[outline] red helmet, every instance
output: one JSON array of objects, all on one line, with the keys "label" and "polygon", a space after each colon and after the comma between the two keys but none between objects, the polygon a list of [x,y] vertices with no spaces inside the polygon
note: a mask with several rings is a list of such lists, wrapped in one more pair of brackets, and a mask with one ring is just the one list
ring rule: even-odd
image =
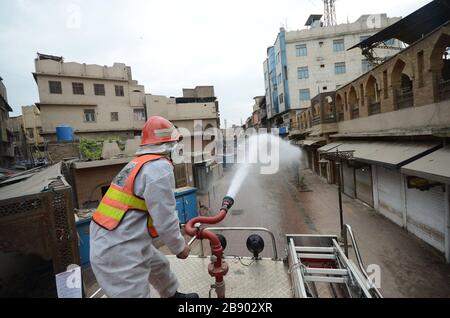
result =
[{"label": "red helmet", "polygon": [[160,116],[153,116],[148,119],[143,128],[142,133],[141,146],[146,145],[153,145],[165,143],[179,140],[181,135],[176,128],[171,122],[164,118]]}]

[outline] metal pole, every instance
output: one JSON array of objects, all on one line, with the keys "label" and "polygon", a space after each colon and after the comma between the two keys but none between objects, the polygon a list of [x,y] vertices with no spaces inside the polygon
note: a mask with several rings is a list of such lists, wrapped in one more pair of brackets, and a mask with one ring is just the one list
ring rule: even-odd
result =
[{"label": "metal pole", "polygon": [[[338,199],[339,211],[340,225],[341,235],[341,239],[345,239],[344,228],[343,214],[342,201],[342,184],[341,180],[342,172],[342,161],[343,160],[339,159],[338,166],[339,166],[338,185]],[[336,153],[336,157],[339,158],[339,151],[337,148]]]}]

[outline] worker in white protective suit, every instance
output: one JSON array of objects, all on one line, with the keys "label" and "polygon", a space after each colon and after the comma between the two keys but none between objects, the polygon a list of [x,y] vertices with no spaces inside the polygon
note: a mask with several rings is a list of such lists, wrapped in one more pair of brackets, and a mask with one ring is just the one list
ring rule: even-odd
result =
[{"label": "worker in white protective suit", "polygon": [[159,237],[177,258],[186,259],[191,251],[180,232],[179,223],[175,210],[176,203],[174,195],[175,184],[171,154],[176,150],[180,135],[172,123],[160,116],[152,116],[143,127],[141,144],[136,153],[137,157],[128,163],[113,180],[107,192],[94,213],[90,228],[90,262],[98,283],[108,297],[150,297],[150,284],[165,298],[199,298],[195,293],[185,294],[178,292],[178,282],[167,259],[153,244],[153,239]]}]

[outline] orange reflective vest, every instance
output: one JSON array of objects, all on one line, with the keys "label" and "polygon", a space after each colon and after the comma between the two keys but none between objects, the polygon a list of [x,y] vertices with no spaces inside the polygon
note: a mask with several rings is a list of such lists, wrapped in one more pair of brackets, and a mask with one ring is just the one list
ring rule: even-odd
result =
[{"label": "orange reflective vest", "polygon": [[144,155],[137,157],[128,163],[113,180],[110,186],[93,215],[94,222],[106,229],[111,231],[118,227],[128,210],[135,210],[144,212],[148,214],[147,224],[150,235],[154,238],[158,236],[158,233],[153,225],[153,221],[149,213],[144,199],[137,197],[134,193],[134,182],[137,175],[143,165],[148,162],[160,159],[165,157],[159,155]]}]

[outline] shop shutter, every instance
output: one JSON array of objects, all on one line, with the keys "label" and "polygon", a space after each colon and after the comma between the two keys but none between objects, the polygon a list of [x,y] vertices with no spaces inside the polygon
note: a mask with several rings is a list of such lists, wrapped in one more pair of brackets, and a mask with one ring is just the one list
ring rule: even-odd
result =
[{"label": "shop shutter", "polygon": [[378,166],[376,167],[378,186],[378,209],[381,214],[400,226],[404,227],[403,212],[405,207],[402,203],[402,177],[399,171],[391,170]]},{"label": "shop shutter", "polygon": [[372,207],[373,207],[373,194],[371,166],[364,166],[355,170],[356,190],[356,195],[357,199],[358,199]]},{"label": "shop shutter", "polygon": [[417,189],[407,189],[406,195],[407,211],[407,227],[408,231],[414,234],[439,250],[439,251],[444,252],[445,239],[444,237],[445,225],[445,193],[442,186],[436,186],[427,191],[421,191]]}]

